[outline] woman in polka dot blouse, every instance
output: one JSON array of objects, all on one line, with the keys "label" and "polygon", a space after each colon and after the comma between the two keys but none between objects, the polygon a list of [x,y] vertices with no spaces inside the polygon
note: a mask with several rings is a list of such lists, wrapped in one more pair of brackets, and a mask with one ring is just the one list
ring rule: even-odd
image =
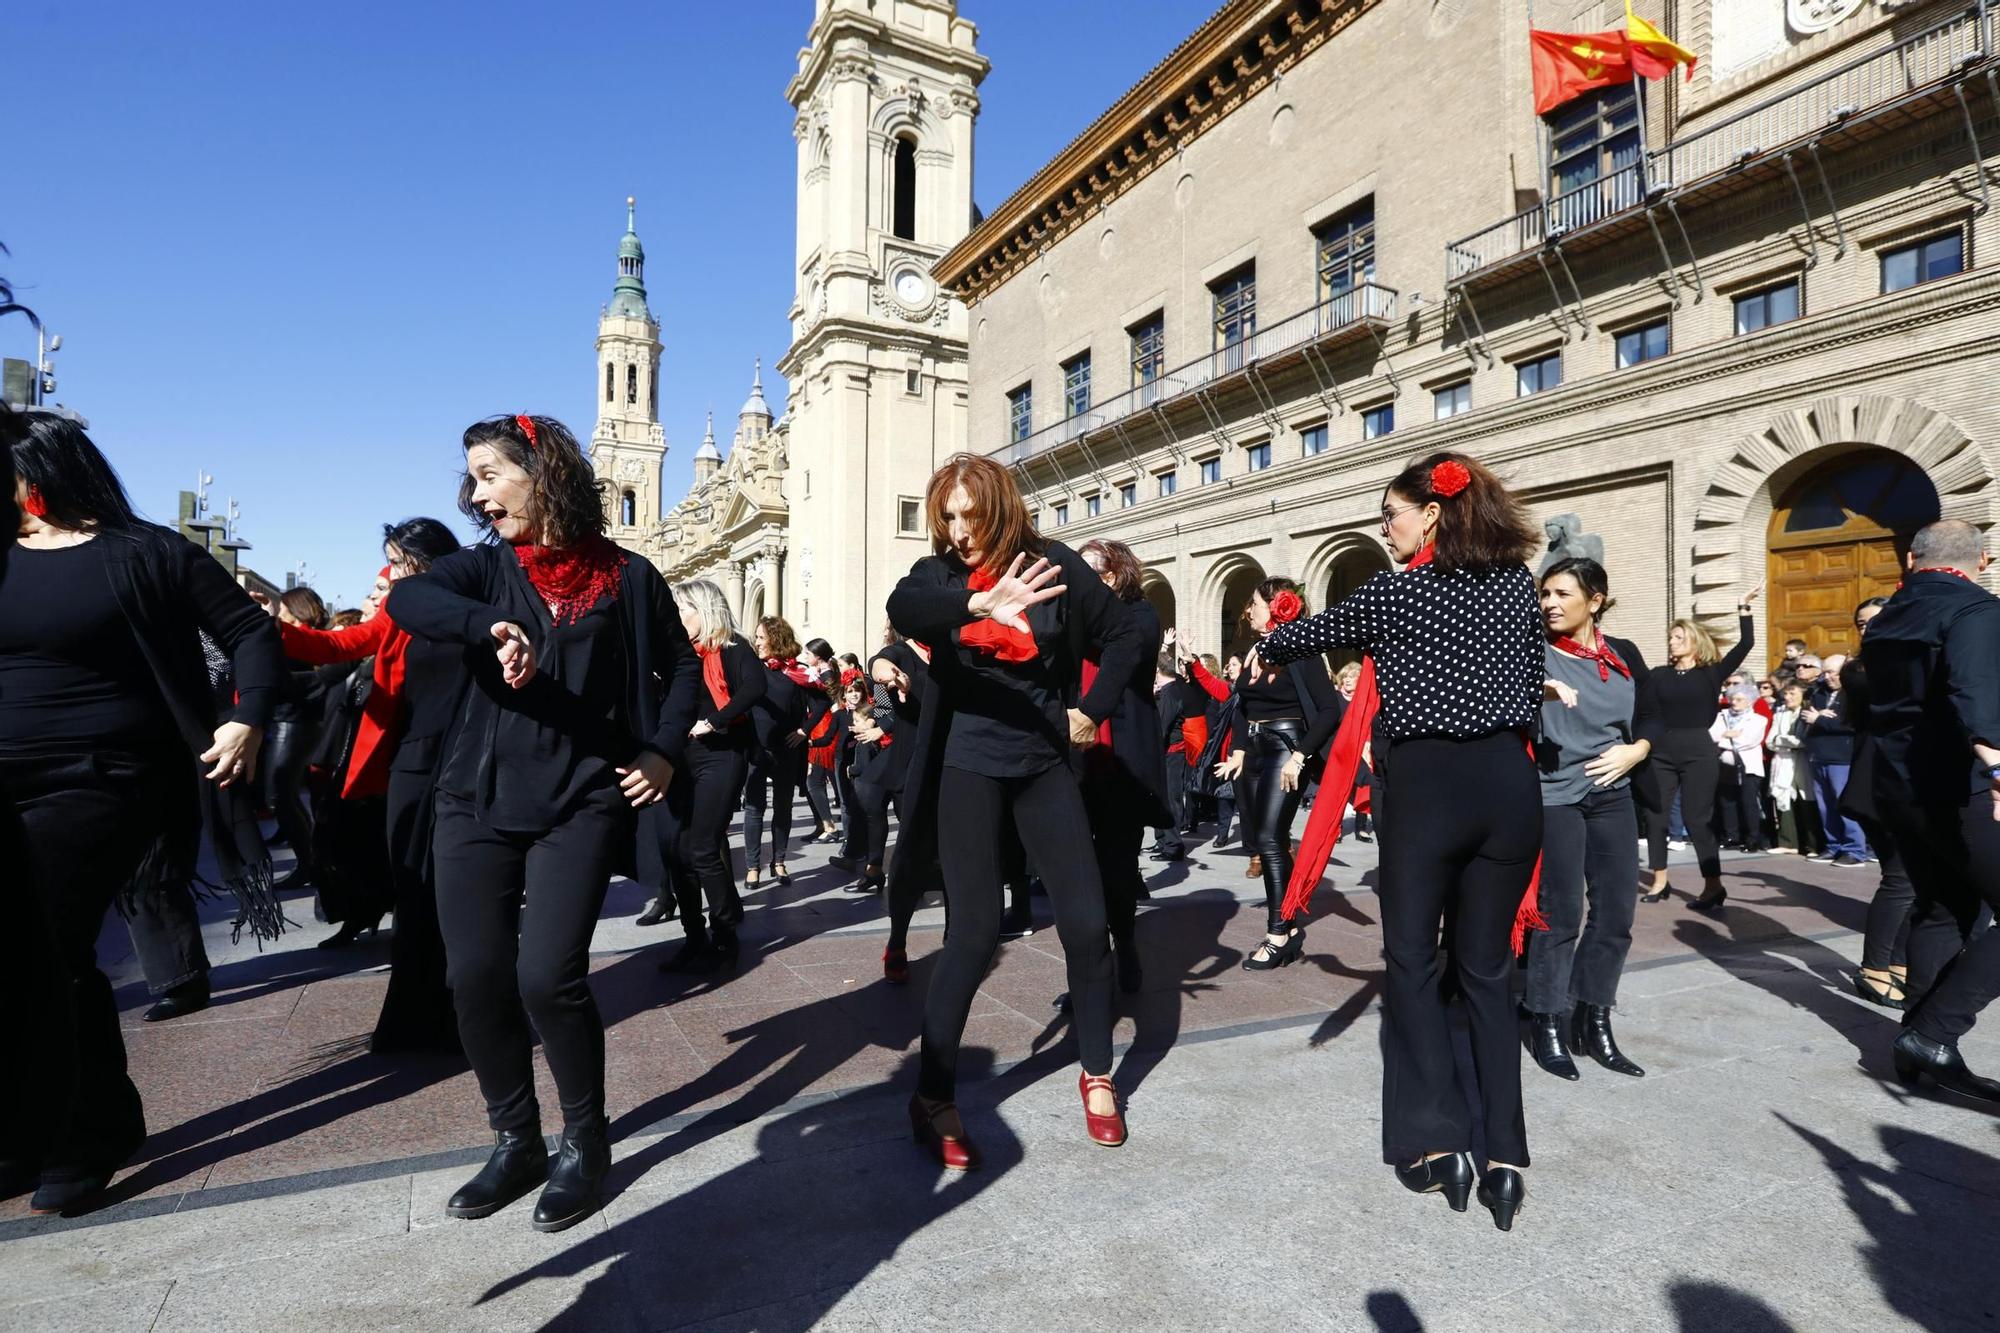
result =
[{"label": "woman in polka dot blouse", "polygon": [[1372,737],[1380,864],[1379,892],[1387,969],[1384,990],[1384,1157],[1412,1191],[1443,1191],[1454,1210],[1464,1210],[1474,1182],[1469,1104],[1460,1088],[1441,988],[1440,930],[1452,921],[1452,954],[1470,1019],[1490,1163],[1477,1193],[1505,1231],[1526,1192],[1520,1172],[1529,1162],[1520,1084],[1520,1043],[1512,993],[1514,921],[1540,853],[1542,818],[1539,778],[1523,738],[1537,723],[1544,690],[1544,641],[1534,581],[1524,563],[1540,542],[1521,505],[1490,471],[1465,454],[1437,453],[1408,466],[1385,490],[1381,514],[1383,538],[1404,571],[1380,574],[1338,605],[1273,631],[1256,650],[1266,663],[1283,663],[1341,646],[1365,648],[1372,657],[1380,702]]}]

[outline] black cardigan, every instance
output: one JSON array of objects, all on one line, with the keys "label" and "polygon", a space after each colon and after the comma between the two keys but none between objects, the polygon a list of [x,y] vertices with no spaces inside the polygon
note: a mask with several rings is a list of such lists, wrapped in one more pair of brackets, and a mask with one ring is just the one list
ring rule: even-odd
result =
[{"label": "black cardigan", "polygon": [[1081,778],[1089,784],[1106,784],[1114,799],[1130,797],[1135,806],[1132,815],[1144,825],[1165,826],[1172,817],[1166,799],[1166,777],[1159,710],[1152,683],[1163,635],[1157,613],[1148,601],[1140,599],[1124,603],[1137,626],[1140,642],[1139,663],[1125,681],[1110,719],[1111,746],[1084,747],[1071,752]]},{"label": "black cardigan", "polygon": [[752,728],[747,715],[754,706],[765,697],[767,691],[766,670],[749,643],[738,636],[733,636],[720,650],[729,701],[725,707],[717,708],[705,686],[699,692],[699,715],[719,733],[729,733],[732,727],[738,727],[738,733],[746,740]]}]

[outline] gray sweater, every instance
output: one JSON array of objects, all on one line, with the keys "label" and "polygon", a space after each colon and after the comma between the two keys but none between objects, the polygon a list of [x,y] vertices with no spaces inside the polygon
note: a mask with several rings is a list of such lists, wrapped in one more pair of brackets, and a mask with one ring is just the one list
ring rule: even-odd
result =
[{"label": "gray sweater", "polygon": [[[1598,663],[1570,656],[1550,646],[1545,648],[1545,676],[1575,688],[1579,697],[1574,709],[1559,700],[1545,702],[1541,711],[1541,737],[1536,748],[1544,806],[1577,804],[1597,788],[1594,779],[1584,771],[1584,765],[1611,746],[1634,740],[1635,681],[1613,669],[1608,680],[1601,680]],[[1629,774],[1606,788],[1613,791],[1629,785]]]}]

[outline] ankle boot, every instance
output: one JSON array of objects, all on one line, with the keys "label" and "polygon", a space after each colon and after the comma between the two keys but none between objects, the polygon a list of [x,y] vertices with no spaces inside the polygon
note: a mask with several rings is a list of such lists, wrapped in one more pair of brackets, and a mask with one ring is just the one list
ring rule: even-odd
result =
[{"label": "ankle boot", "polygon": [[1531,1032],[1531,1052],[1535,1061],[1544,1071],[1567,1080],[1574,1081],[1580,1078],[1579,1072],[1564,1042],[1559,1015],[1539,1012],[1530,1014]]},{"label": "ankle boot", "polygon": [[445,1208],[446,1216],[464,1219],[484,1218],[522,1197],[549,1178],[548,1157],[545,1141],[538,1129],[533,1131],[496,1131],[494,1152],[476,1176],[451,1197]]},{"label": "ankle boot", "polygon": [[601,1123],[591,1127],[564,1131],[547,1184],[534,1211],[532,1226],[538,1232],[559,1232],[585,1219],[600,1206],[602,1185],[611,1167],[607,1128]]},{"label": "ankle boot", "polygon": [[1644,1077],[1646,1071],[1619,1051],[1612,1029],[1610,1007],[1579,1002],[1572,1016],[1571,1040],[1573,1048],[1584,1052],[1606,1069],[1633,1077]]},{"label": "ankle boot", "polygon": [[1985,1101],[2000,1101],[2000,1081],[1975,1075],[1966,1065],[1955,1044],[1940,1043],[1925,1037],[1912,1028],[1904,1028],[1893,1042],[1892,1055],[1896,1075],[1905,1085],[1916,1087],[1927,1077],[1940,1089],[1965,1097]]}]

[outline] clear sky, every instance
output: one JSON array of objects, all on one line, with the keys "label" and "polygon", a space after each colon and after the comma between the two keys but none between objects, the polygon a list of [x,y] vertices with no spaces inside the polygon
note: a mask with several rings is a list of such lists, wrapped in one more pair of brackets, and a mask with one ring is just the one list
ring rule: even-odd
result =
[{"label": "clear sky", "polygon": [[[794,143],[784,90],[811,19],[810,0],[299,4],[66,0],[15,7],[7,16],[8,71],[0,97],[9,132],[0,231],[17,296],[63,336],[56,398],[82,413],[148,516],[171,523],[178,493],[207,469],[215,508],[237,497],[251,565],[276,581],[303,559],[322,591],[352,605],[377,565],[380,523],[421,512],[451,519],[460,430],[495,411],[550,412],[586,438],[593,422],[595,319],[611,291],[626,194],[637,195],[650,306],[662,325],[667,499],[680,497],[709,406],[724,446],[760,355],[774,409],[784,389],[769,367],[786,347],[793,282]],[[1218,0],[961,0],[992,63],[976,137],[977,201],[989,211],[1215,10]],[[33,356],[28,323],[0,320],[0,354]]]}]

